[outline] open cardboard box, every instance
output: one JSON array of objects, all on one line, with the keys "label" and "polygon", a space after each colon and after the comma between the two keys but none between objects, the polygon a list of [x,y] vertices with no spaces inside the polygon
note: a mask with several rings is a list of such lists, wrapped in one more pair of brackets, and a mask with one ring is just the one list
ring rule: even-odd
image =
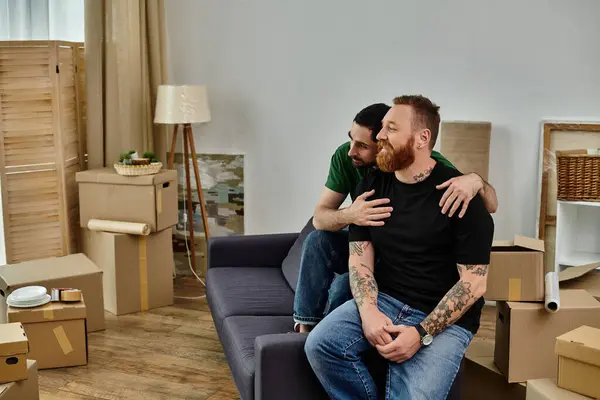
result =
[{"label": "open cardboard box", "polygon": [[559,285],[561,289],[583,289],[587,291],[598,300],[600,301],[600,269],[600,262],[579,266],[569,267],[560,272],[559,273]]},{"label": "open cardboard box", "polygon": [[484,296],[486,300],[499,301],[544,301],[544,241],[517,235],[510,241],[493,241],[487,280],[487,289]]}]

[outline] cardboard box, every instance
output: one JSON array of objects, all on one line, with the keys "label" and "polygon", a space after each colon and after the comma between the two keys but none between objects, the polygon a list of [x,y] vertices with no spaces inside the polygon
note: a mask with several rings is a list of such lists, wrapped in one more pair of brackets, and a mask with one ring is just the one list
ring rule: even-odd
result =
[{"label": "cardboard box", "polygon": [[86,229],[89,219],[98,219],[149,224],[152,232],[160,231],[177,224],[178,220],[177,175],[177,170],[163,170],[157,174],[144,176],[121,176],[112,168],[103,168],[76,172],[76,179],[79,184],[80,216],[80,226]]},{"label": "cardboard box", "polygon": [[589,398],[560,388],[557,385],[555,379],[551,379],[546,378],[527,381],[527,385],[526,400],[589,400]]},{"label": "cardboard box", "polygon": [[513,241],[494,241],[491,254],[487,282],[487,289],[484,296],[485,300],[506,301],[544,301],[544,241],[516,235]]},{"label": "cardboard box", "polygon": [[21,322],[29,340],[29,350],[28,358],[37,360],[38,369],[43,369],[87,365],[87,341],[86,318],[86,308],[84,300],[75,303],[52,302],[40,307],[30,308],[18,308],[8,307],[8,322]]},{"label": "cardboard box", "polygon": [[0,298],[0,323],[6,322],[6,299],[13,290],[26,286],[37,285],[44,286],[50,294],[52,288],[74,288],[82,290],[86,300],[87,312],[87,326],[88,332],[100,331],[105,329],[103,290],[102,285],[102,271],[82,253],[60,257],[55,257],[29,261],[11,265],[0,266]]},{"label": "cardboard box", "polygon": [[565,269],[559,273],[559,285],[561,289],[583,289],[587,291],[598,300],[600,301],[600,269],[600,263],[594,263],[585,265],[570,267]]},{"label": "cardboard box", "polygon": [[503,376],[494,363],[494,341],[475,337],[467,349],[464,360],[464,365],[463,370],[460,375],[461,382],[460,389],[461,400],[524,400],[526,395],[526,388],[524,383],[508,383],[505,377]]},{"label": "cardboard box", "polygon": [[556,338],[555,352],[558,356],[558,386],[565,389],[587,396],[595,398],[600,398],[600,329],[594,328],[587,326],[582,326]]},{"label": "cardboard box", "polygon": [[582,325],[587,325],[600,328],[600,303],[584,290],[560,290],[560,309],[554,313],[547,312],[542,303],[502,302],[497,302],[496,339],[494,360],[499,369],[507,378],[509,382],[524,382],[531,379],[546,378],[555,378],[557,374],[557,357],[554,351],[556,337]]},{"label": "cardboard box", "polygon": [[39,400],[39,389],[37,369],[37,361],[29,359],[26,361],[28,378],[17,382],[13,382],[5,384],[0,384],[0,400]]},{"label": "cardboard box", "polygon": [[0,324],[0,383],[5,383],[27,379],[27,354],[29,350],[28,339],[21,323],[12,323],[10,324]]},{"label": "cardboard box", "polygon": [[173,271],[174,265],[172,245],[172,232],[170,228],[160,232],[142,236],[85,230],[83,237],[83,248],[88,257],[103,270],[104,306],[105,310],[117,315],[137,312],[167,306],[173,304]]}]

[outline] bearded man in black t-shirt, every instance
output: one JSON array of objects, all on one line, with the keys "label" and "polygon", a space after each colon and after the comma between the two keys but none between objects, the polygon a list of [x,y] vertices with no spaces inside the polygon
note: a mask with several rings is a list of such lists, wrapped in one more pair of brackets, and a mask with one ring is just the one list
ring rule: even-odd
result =
[{"label": "bearded man in black t-shirt", "polygon": [[378,170],[373,170],[357,187],[355,194],[375,190],[374,198],[389,198],[393,210],[385,225],[373,227],[351,225],[349,235],[350,247],[349,266],[351,290],[354,298],[333,311],[309,334],[305,348],[311,367],[332,399],[378,399],[376,385],[361,357],[372,346],[389,362],[385,399],[443,399],[447,396],[467,347],[478,329],[485,290],[494,228],[493,221],[480,196],[474,196],[463,218],[439,213],[439,204],[443,194],[435,186],[461,173],[431,158],[440,123],[439,107],[426,98],[419,96],[399,96],[384,119],[382,129],[377,137],[381,149],[377,157]]}]

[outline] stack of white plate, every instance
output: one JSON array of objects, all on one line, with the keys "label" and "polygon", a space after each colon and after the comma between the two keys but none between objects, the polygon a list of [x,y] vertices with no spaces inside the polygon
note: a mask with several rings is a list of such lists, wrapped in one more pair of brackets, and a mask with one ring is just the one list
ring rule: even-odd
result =
[{"label": "stack of white plate", "polygon": [[7,304],[12,307],[23,308],[28,308],[40,306],[46,304],[51,301],[51,296],[47,292],[46,288],[41,286],[29,286],[17,289],[10,294],[7,298]]}]

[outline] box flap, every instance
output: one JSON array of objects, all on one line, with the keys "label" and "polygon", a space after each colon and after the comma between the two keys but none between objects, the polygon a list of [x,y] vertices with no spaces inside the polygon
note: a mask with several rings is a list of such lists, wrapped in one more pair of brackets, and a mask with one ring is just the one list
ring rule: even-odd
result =
[{"label": "box flap", "polygon": [[26,354],[29,352],[28,339],[21,323],[16,323],[0,324],[0,356],[5,357],[17,355]]},{"label": "box flap", "polygon": [[492,247],[497,249],[504,248],[516,247],[543,252],[545,251],[544,241],[519,235],[515,235],[514,240],[510,241],[503,241],[497,240],[493,241]]},{"label": "box flap", "polygon": [[86,275],[96,273],[101,273],[100,269],[82,253],[78,253],[61,257],[52,257],[43,259],[33,260],[11,265],[6,265],[0,266],[0,290],[5,291],[6,297],[13,286],[25,286],[33,282],[48,281],[68,277]]},{"label": "box flap", "polygon": [[557,337],[555,349],[556,354],[562,356],[577,360],[600,367],[600,329],[595,328],[584,325]]},{"label": "box flap", "polygon": [[113,167],[103,168],[76,172],[76,182],[100,183],[111,184],[134,185],[145,186],[158,184],[177,180],[177,171],[175,170],[162,169],[159,173],[151,175],[135,176],[123,176],[118,174]]},{"label": "box flap", "polygon": [[8,307],[8,322],[20,322],[25,324],[30,323],[35,323],[51,321],[59,321],[81,319],[86,318],[86,307],[83,300],[75,303],[53,302],[49,303],[43,306],[32,308],[20,308]]},{"label": "box flap", "polygon": [[600,263],[593,263],[589,264],[578,266],[569,267],[559,272],[559,282],[567,281],[578,278],[589,273],[590,272],[595,270],[600,267]]},{"label": "box flap", "polygon": [[[560,310],[567,309],[575,309],[598,308],[600,312],[600,302],[593,297],[592,295],[585,290],[581,289],[564,289],[559,290],[560,304]],[[511,309],[518,310],[539,310],[544,308],[544,303],[508,302],[507,302],[507,304]]]}]

